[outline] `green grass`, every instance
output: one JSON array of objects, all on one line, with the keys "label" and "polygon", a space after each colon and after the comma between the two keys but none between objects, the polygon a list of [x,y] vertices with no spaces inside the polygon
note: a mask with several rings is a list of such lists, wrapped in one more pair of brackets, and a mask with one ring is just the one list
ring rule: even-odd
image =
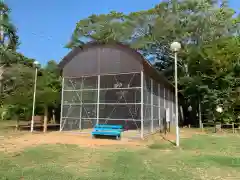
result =
[{"label": "green grass", "polygon": [[127,147],[101,147],[92,148],[80,147],[76,145],[65,145],[61,144],[51,145],[43,145],[26,149],[22,152],[8,153],[9,154],[0,152],[0,180],[17,180],[21,179],[28,180],[91,180],[125,180],[181,180],[223,179],[225,180],[236,179],[240,177],[240,137],[231,135],[221,137],[210,135],[197,135],[190,138],[181,140],[181,148],[175,148],[172,144],[158,140],[146,147],[133,148]]}]

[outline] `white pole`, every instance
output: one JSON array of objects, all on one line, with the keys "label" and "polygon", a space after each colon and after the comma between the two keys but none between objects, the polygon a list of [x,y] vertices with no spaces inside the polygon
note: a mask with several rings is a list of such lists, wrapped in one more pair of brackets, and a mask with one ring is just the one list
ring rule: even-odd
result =
[{"label": "white pole", "polygon": [[158,113],[159,127],[158,127],[160,130],[161,122],[161,103],[160,90],[161,86],[162,85],[158,84]]},{"label": "white pole", "polygon": [[144,121],[143,119],[144,113],[143,114],[144,109],[143,105],[144,107],[143,97],[144,99],[144,93],[143,95],[144,91],[144,86],[143,88],[144,84],[143,82],[144,80],[144,75],[142,70],[141,72],[141,137],[143,140],[144,136],[144,123],[143,125]]},{"label": "white pole", "polygon": [[64,130],[63,129],[63,125],[62,127],[63,123],[63,106],[64,98],[63,100],[64,94],[64,83],[65,85],[64,81],[64,77],[62,77],[62,85],[61,100],[61,107],[60,122],[60,131]]},{"label": "white pole", "polygon": [[31,132],[33,132],[34,123],[35,109],[35,104],[36,94],[36,90],[37,76],[37,72],[38,70],[36,66],[35,73],[35,78],[34,87],[33,100],[32,113],[31,128]]},{"label": "white pole", "polygon": [[98,84],[97,97],[97,122],[95,123],[99,124],[99,110],[100,96],[100,75],[98,75]]},{"label": "white pole", "polygon": [[153,134],[154,129],[153,131],[154,128],[153,127],[153,80],[151,77],[151,131]]},{"label": "white pole", "polygon": [[178,91],[177,76],[178,76],[177,71],[177,52],[175,52],[175,100],[176,116],[176,145],[178,148],[179,144],[179,127],[178,122],[179,124],[178,119]]}]

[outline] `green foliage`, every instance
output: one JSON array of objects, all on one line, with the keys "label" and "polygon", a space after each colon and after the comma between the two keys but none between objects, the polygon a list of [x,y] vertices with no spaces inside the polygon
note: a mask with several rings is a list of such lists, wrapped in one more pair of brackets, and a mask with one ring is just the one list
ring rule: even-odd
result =
[{"label": "green foliage", "polygon": [[[204,0],[200,1],[194,0],[176,0],[172,1],[163,1],[151,9],[145,11],[133,12],[127,15],[116,12],[112,12],[108,14],[93,15],[78,22],[76,27],[72,36],[72,40],[68,45],[69,48],[80,46],[91,41],[98,41],[102,42],[117,41],[127,44],[138,50],[147,58],[151,61],[156,61],[155,67],[167,76],[169,80],[173,80],[173,55],[169,47],[171,42],[176,41],[181,42],[183,48],[179,54],[178,65],[180,90],[186,99],[185,106],[193,105],[192,106],[197,115],[198,107],[198,103],[201,103],[205,120],[228,121],[228,122],[236,120],[237,113],[240,113],[236,110],[239,105],[239,94],[236,93],[236,88],[240,86],[239,82],[240,66],[240,15],[228,6],[228,1],[224,1]],[[223,115],[219,116],[215,111],[217,105],[222,105],[224,109]]]},{"label": "green foliage", "polygon": [[60,97],[61,85],[60,72],[58,68],[57,63],[54,61],[49,61],[47,65],[44,68],[40,70],[41,72],[41,76],[38,77],[37,86],[37,98],[38,105],[46,106],[57,107],[60,103]]},{"label": "green foliage", "polygon": [[[1,16],[0,21],[1,32],[3,29],[3,33],[5,36],[5,38],[1,36],[0,37],[0,42],[5,41],[3,40],[8,40],[9,42],[8,48],[13,50],[17,50],[16,49],[19,44],[19,37],[17,36],[17,32],[16,28],[12,22],[11,21],[9,17],[10,11],[9,7],[4,2],[0,1],[0,12]],[[2,45],[2,44],[0,45],[1,47]]]}]

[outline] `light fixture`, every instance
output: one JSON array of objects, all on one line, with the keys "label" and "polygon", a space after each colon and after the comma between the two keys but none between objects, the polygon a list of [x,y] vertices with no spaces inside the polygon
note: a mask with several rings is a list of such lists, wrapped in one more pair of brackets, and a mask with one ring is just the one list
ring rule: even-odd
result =
[{"label": "light fixture", "polygon": [[178,42],[173,42],[170,47],[173,52],[178,52],[181,48],[181,44]]},{"label": "light fixture", "polygon": [[33,63],[36,67],[37,66],[40,64],[38,61],[34,61]]},{"label": "light fixture", "polygon": [[192,107],[191,104],[188,108],[188,111],[191,112],[192,111]]},{"label": "light fixture", "polygon": [[217,112],[222,113],[223,112],[223,108],[221,106],[217,106],[216,109]]}]

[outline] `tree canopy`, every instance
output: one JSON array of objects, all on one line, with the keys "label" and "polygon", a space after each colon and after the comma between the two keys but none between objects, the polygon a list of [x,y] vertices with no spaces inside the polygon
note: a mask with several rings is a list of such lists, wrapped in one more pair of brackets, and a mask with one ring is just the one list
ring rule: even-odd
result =
[{"label": "tree canopy", "polygon": [[[118,41],[128,45],[137,50],[172,82],[174,74],[173,55],[170,49],[170,44],[174,41],[180,41],[182,48],[179,54],[178,66],[179,76],[178,75],[179,90],[184,94],[184,98],[183,106],[186,112],[189,105],[193,106],[193,113],[195,117],[189,123],[197,123],[197,115],[202,117],[205,122],[211,120],[229,122],[237,121],[240,110],[240,17],[230,6],[227,0],[178,0],[166,1],[162,1],[153,8],[128,14],[113,11],[106,14],[94,14],[84,19],[79,20],[69,42],[66,47],[71,48],[82,46],[87,43],[93,41],[105,42]],[[10,10],[5,3],[0,3],[0,10],[4,15],[0,22],[0,26],[10,43],[7,47],[1,45],[1,58],[0,67],[5,67],[0,70],[1,83],[1,110],[8,110],[10,118],[14,115],[24,114],[25,118],[30,117],[31,113],[34,77],[34,72],[35,68],[33,64],[34,60],[26,57],[15,51],[19,43],[16,29],[11,22],[9,16]],[[38,67],[38,80],[36,102],[38,115],[46,113],[51,108],[58,108],[60,101],[60,74],[56,61],[49,61],[45,67]],[[215,110],[218,105],[223,107],[224,111],[221,115],[217,114]]]},{"label": "tree canopy", "polygon": [[182,49],[179,55],[178,67],[179,73],[179,81],[180,89],[183,93],[186,101],[185,105],[193,107],[195,114],[199,114],[198,109],[199,103],[202,107],[203,115],[205,119],[212,119],[216,117],[215,109],[217,105],[223,106],[226,117],[220,119],[229,122],[235,120],[237,115],[239,106],[239,96],[236,90],[240,85],[239,79],[240,77],[239,69],[240,61],[240,15],[230,8],[227,0],[217,1],[219,0],[173,0],[171,1],[162,1],[153,8],[145,11],[133,12],[129,14],[124,14],[120,12],[111,12],[108,14],[92,15],[85,19],[81,19],[77,24],[72,36],[71,40],[67,45],[68,48],[73,48],[77,46],[81,46],[91,41],[99,41],[104,42],[119,41],[132,47],[138,50],[150,61],[154,64],[156,68],[167,76],[171,81],[174,74],[173,60],[173,55],[169,47],[173,41],[179,41],[182,45]]}]

